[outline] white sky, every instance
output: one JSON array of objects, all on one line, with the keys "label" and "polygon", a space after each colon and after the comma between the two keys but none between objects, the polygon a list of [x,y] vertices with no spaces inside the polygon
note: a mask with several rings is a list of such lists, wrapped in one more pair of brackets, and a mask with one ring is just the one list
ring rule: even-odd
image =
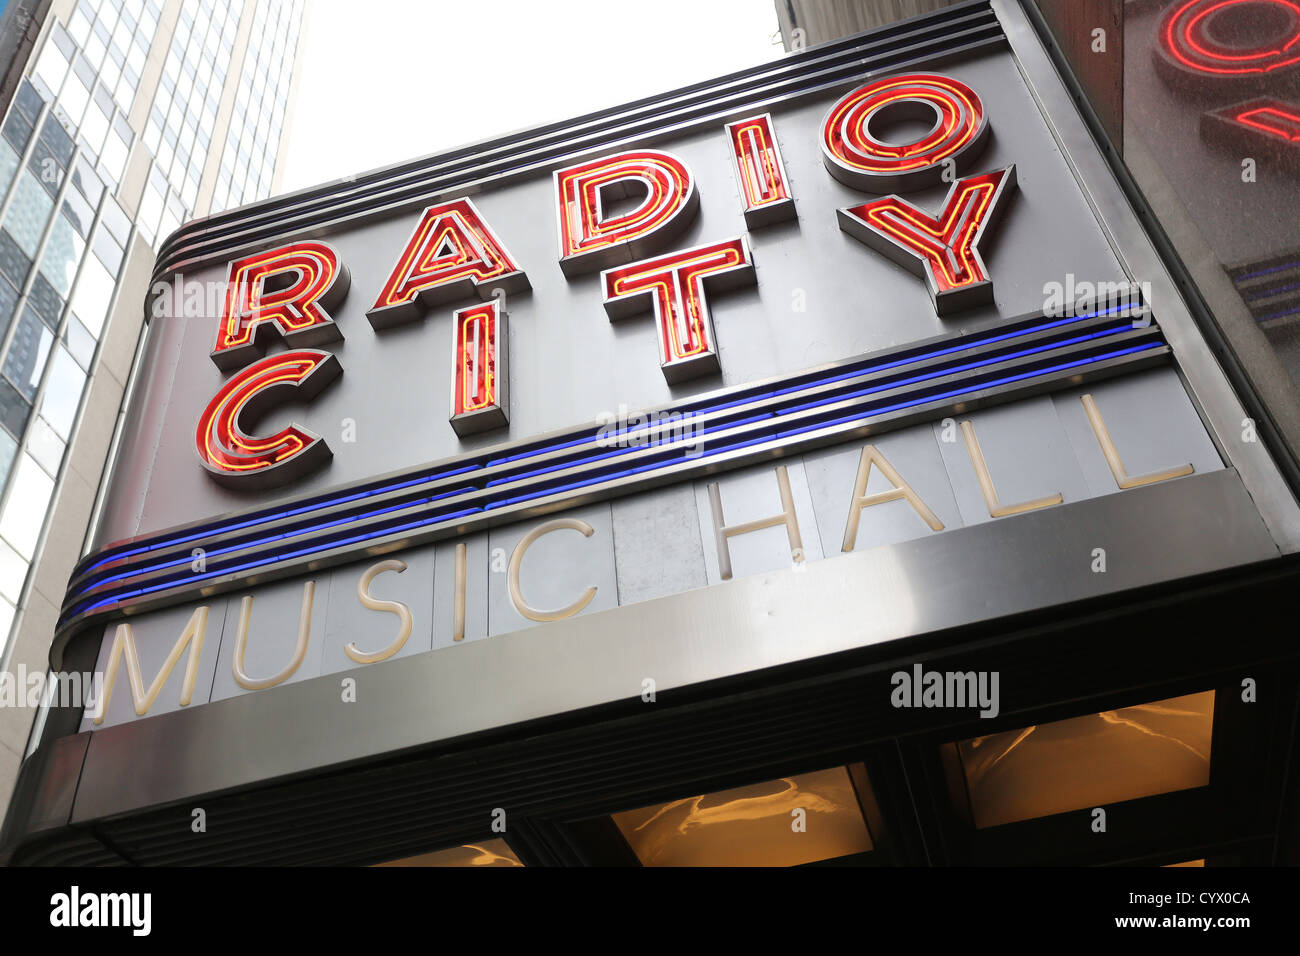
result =
[{"label": "white sky", "polygon": [[773,0],[528,0],[309,0],[299,85],[286,157],[282,190],[287,192],[504,133],[585,113],[782,57]]}]

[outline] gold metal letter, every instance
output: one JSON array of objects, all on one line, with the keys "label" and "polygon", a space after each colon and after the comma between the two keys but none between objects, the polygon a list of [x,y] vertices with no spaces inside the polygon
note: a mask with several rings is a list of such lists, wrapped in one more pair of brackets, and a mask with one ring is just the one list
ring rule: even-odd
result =
[{"label": "gold metal letter", "polygon": [[1080,397],[1094,433],[1098,440],[1118,488],[1124,490],[1192,474],[1194,469],[1191,463],[1142,476],[1134,477],[1128,476],[1115,444],[1091,394],[1085,394]]},{"label": "gold metal letter", "polygon": [[408,639],[413,629],[413,617],[408,606],[400,602],[376,599],[369,592],[370,584],[378,574],[387,571],[404,572],[408,567],[405,562],[397,559],[390,559],[377,563],[366,570],[358,580],[357,595],[362,605],[371,610],[386,611],[397,615],[400,622],[398,635],[388,647],[378,652],[368,653],[360,651],[354,642],[349,642],[343,650],[353,660],[359,663],[371,663],[386,659],[399,651]]},{"label": "gold metal letter", "polygon": [[455,553],[455,583],[453,633],[453,641],[462,641],[465,637],[467,549],[465,543],[457,542]]},{"label": "gold metal letter", "polygon": [[245,658],[252,608],[253,597],[248,595],[242,598],[232,667],[235,680],[240,686],[250,690],[263,689],[280,684],[294,674],[305,658],[310,634],[314,595],[314,581],[306,581],[304,585],[296,647],[292,659],[284,669],[271,677],[262,679],[252,679],[245,673]]},{"label": "gold metal letter", "polygon": [[778,514],[730,526],[725,525],[719,486],[716,482],[708,484],[708,491],[713,518],[720,576],[724,581],[733,577],[728,538],[784,524],[786,528],[792,559],[797,564],[804,562],[802,542],[786,465],[776,467],[776,476],[783,510]]},{"label": "gold metal letter", "polygon": [[560,518],[545,522],[528,532],[513,551],[508,567],[508,589],[515,607],[521,615],[533,621],[546,622],[562,620],[578,613],[586,607],[598,592],[596,586],[589,587],[576,601],[565,607],[550,611],[536,609],[527,604],[522,595],[519,582],[520,570],[525,552],[541,536],[550,532],[565,529],[577,530],[588,538],[594,534],[594,528],[583,520],[570,518]]},{"label": "gold metal letter", "polygon": [[965,442],[979,481],[982,492],[991,517],[1002,517],[1052,506],[1063,503],[1063,497],[1059,492],[1053,495],[1016,504],[1003,506],[999,503],[995,487],[976,435],[973,425],[970,421],[963,421],[961,427]]},{"label": "gold metal letter", "polygon": [[[852,552],[855,546],[862,510],[866,507],[901,499],[905,499],[929,526],[934,531],[944,530],[942,522],[885,458],[874,445],[866,445],[862,449],[842,547],[843,552]],[[865,494],[873,462],[895,487],[887,491]]]},{"label": "gold metal letter", "polygon": [[186,646],[191,645],[179,701],[181,706],[188,706],[192,698],[206,629],[208,606],[200,606],[193,612],[182,633],[146,692],[131,624],[120,623],[116,630],[108,661],[103,701],[93,719],[93,724],[101,724],[107,714],[120,662],[124,656],[136,715],[144,716],[155,702]]}]

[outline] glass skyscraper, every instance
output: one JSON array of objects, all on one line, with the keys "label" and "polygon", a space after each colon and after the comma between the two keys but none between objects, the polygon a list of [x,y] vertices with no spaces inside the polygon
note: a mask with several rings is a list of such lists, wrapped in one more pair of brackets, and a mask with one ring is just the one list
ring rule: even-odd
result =
[{"label": "glass skyscraper", "polygon": [[[304,0],[54,0],[0,127],[0,644],[0,669],[42,672],[63,588],[82,550],[144,325],[144,306],[155,250],[181,223],[272,195],[299,50]],[[7,799],[37,709],[24,706],[0,709],[0,799]]]}]

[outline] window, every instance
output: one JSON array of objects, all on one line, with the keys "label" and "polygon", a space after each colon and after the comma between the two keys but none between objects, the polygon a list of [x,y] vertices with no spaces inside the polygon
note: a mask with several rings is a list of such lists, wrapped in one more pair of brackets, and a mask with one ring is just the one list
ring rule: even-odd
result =
[{"label": "window", "polygon": [[34,76],[42,82],[51,97],[57,95],[67,74],[69,67],[69,62],[54,43],[47,42],[44,47],[37,61]]},{"label": "window", "polygon": [[26,449],[48,475],[57,478],[66,446],[65,442],[55,434],[48,424],[38,415],[32,421],[26,443]]},{"label": "window", "polygon": [[0,380],[0,422],[12,437],[4,443],[8,450],[5,454],[5,476],[17,445],[16,439],[21,437],[25,429],[30,410],[30,404],[7,382]]},{"label": "window", "polygon": [[470,844],[382,863],[377,865],[383,867],[519,867],[523,865],[503,839],[495,838],[475,844]]},{"label": "window", "polygon": [[28,302],[50,328],[57,327],[62,312],[63,300],[43,276],[37,275],[29,292]]},{"label": "window", "polygon": [[7,142],[0,140],[0,197],[5,195],[16,171],[19,160],[18,154],[11,148]]},{"label": "window", "polygon": [[96,340],[75,315],[69,317],[65,332],[65,339],[68,350],[83,369],[88,369],[93,359],[96,346]]},{"label": "window", "polygon": [[29,170],[25,170],[19,178],[5,226],[24,254],[30,259],[35,256],[41,237],[53,206],[53,201]]},{"label": "window", "polygon": [[31,560],[41,531],[55,484],[30,455],[25,453],[20,456],[3,514],[0,518],[0,535],[24,558]]},{"label": "window", "polygon": [[87,261],[78,280],[71,302],[73,311],[91,335],[97,338],[101,332],[113,294],[114,286],[114,279],[96,257],[91,256]]},{"label": "window", "polygon": [[30,306],[23,309],[3,365],[3,372],[8,381],[19,390],[28,402],[34,399],[45,364],[45,360],[53,340],[53,334]]},{"label": "window", "polygon": [[23,254],[17,243],[10,235],[6,229],[0,229],[0,272],[7,276],[14,286],[21,287],[25,282],[31,266],[31,260]]},{"label": "window", "polygon": [[[858,792],[865,783],[865,772],[855,766],[859,782],[855,782],[849,767],[837,767],[616,813],[612,819],[636,856],[644,866],[793,866],[872,851],[873,847]],[[803,831],[792,826],[801,810]]]},{"label": "window", "polygon": [[55,220],[42,260],[40,271],[61,294],[65,296],[69,294],[86,245],[85,240],[78,234],[65,214],[60,214]]},{"label": "window", "polygon": [[57,346],[51,364],[50,374],[42,398],[40,413],[55,434],[65,441],[70,437],[85,382],[85,375],[69,352],[61,346]]},{"label": "window", "polygon": [[1210,691],[972,738],[947,745],[944,755],[949,768],[958,768],[966,791],[974,826],[984,828],[1058,813],[1208,785],[1215,692]]},{"label": "window", "polygon": [[[27,561],[8,545],[0,540],[0,594],[14,605],[18,602],[26,575],[28,566]],[[11,443],[7,456],[0,446],[0,462],[3,466],[0,473],[7,476],[13,453],[13,446]],[[4,437],[0,437],[1,444]]]}]

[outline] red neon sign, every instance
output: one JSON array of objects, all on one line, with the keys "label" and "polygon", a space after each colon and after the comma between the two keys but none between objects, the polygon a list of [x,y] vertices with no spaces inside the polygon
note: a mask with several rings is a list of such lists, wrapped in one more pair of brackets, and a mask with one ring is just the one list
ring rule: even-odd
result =
[{"label": "red neon sign", "polygon": [[660,363],[666,379],[673,384],[684,380],[719,371],[715,337],[705,289],[706,283],[714,291],[754,282],[753,263],[747,240],[742,237],[706,245],[605,271],[601,276],[605,309],[612,320],[646,311],[648,306],[653,312],[660,346]]},{"label": "red neon sign", "polygon": [[[1231,77],[1266,74],[1300,64],[1300,3],[1295,0],[1184,0],[1169,11],[1161,27],[1160,40],[1165,53],[1178,65],[1195,73]],[[1286,15],[1287,23],[1280,35],[1262,40],[1254,49],[1231,46],[1215,39],[1212,31],[1214,21],[1230,11],[1248,6],[1257,7],[1268,5]]]},{"label": "red neon sign", "polygon": [[726,125],[727,139],[740,192],[747,226],[752,228],[795,217],[795,210],[779,147],[775,137],[770,113],[749,118]]},{"label": "red neon sign", "polygon": [[294,399],[306,400],[315,396],[342,372],[338,361],[331,353],[317,350],[297,350],[262,358],[232,377],[215,395],[201,416],[196,431],[196,444],[202,465],[217,481],[237,487],[269,487],[292,481],[327,462],[333,455],[323,439],[294,423],[272,435],[263,437],[250,436],[241,425],[241,417],[260,415],[290,393]]},{"label": "red neon sign", "polygon": [[261,353],[267,338],[275,329],[293,346],[316,345],[343,338],[328,311],[347,293],[350,275],[333,248],[321,242],[299,242],[230,262],[226,295],[218,336],[210,358],[223,370],[238,368]]},{"label": "red neon sign", "polygon": [[[561,269],[570,277],[621,262],[631,261],[652,252],[651,243],[663,244],[688,225],[699,205],[692,175],[685,163],[671,154],[655,151],[634,151],[594,160],[555,172]],[[607,207],[618,199],[635,198],[638,189],[644,194],[641,202],[629,211],[613,212]]]},{"label": "red neon sign", "polygon": [[[918,73],[880,79],[849,93],[832,107],[822,125],[822,154],[825,167],[836,179],[853,188],[869,192],[906,191],[941,182],[945,159],[962,167],[979,153],[987,139],[988,120],[980,98],[967,84],[939,74]],[[899,144],[886,141],[872,132],[872,123],[893,120],[918,120],[932,124],[928,132],[912,142]]]},{"label": "red neon sign", "polygon": [[1231,115],[1233,121],[1287,142],[1300,142],[1300,110],[1289,108],[1281,104],[1271,104],[1242,110]]},{"label": "red neon sign", "polygon": [[459,437],[508,424],[507,318],[494,301],[469,307],[456,311],[453,318],[453,366],[450,422]]},{"label": "red neon sign", "polygon": [[1001,199],[1016,188],[1015,167],[1009,166],[1001,170],[959,179],[951,188],[937,217],[931,216],[896,195],[838,211],[841,228],[868,245],[925,278],[938,315],[992,300],[992,284],[979,251],[980,239],[1002,209]]},{"label": "red neon sign", "polygon": [[463,198],[426,208],[368,315],[373,327],[380,328],[414,320],[428,307],[477,294],[484,299],[490,298],[493,289],[515,292],[529,288],[529,280],[468,198]]}]

